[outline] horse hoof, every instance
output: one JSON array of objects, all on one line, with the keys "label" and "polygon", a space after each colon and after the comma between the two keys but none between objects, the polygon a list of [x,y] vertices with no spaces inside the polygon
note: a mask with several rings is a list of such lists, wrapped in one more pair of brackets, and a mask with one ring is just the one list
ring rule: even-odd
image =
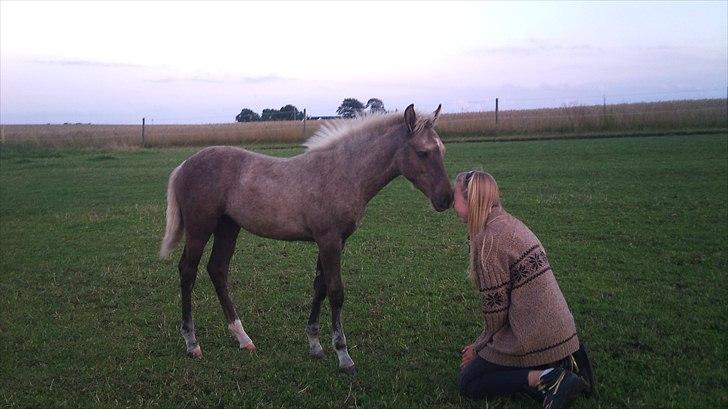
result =
[{"label": "horse hoof", "polygon": [[311,350],[309,353],[310,356],[317,359],[323,359],[325,356],[324,351],[321,349],[317,349],[319,350]]},{"label": "horse hoof", "polygon": [[202,354],[201,347],[198,345],[192,349],[187,352],[188,356],[189,356],[196,359],[200,359],[202,358]]},{"label": "horse hoof", "polygon": [[357,371],[355,365],[353,365],[348,367],[342,368],[341,369],[345,374],[352,377],[356,375]]},{"label": "horse hoof", "polygon": [[241,346],[241,349],[244,349],[250,351],[254,351],[257,349],[253,342],[252,341],[247,344],[243,346]]}]

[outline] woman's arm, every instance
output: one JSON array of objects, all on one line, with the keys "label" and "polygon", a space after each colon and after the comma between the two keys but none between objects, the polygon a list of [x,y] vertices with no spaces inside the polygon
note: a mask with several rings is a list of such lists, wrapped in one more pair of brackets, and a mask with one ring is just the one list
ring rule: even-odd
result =
[{"label": "woman's arm", "polygon": [[507,273],[507,262],[504,268],[504,260],[500,259],[501,252],[499,247],[501,243],[499,236],[488,231],[484,231],[476,236],[474,252],[473,268],[476,272],[474,279],[477,280],[477,286],[483,314],[484,324],[483,331],[472,345],[476,354],[485,347],[498,329],[502,328],[508,318],[509,299],[508,288],[509,273]]}]

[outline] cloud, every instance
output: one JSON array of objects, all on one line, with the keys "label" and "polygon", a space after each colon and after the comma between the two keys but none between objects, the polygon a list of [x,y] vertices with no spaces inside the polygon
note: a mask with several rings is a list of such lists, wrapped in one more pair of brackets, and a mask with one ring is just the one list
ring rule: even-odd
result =
[{"label": "cloud", "polygon": [[495,47],[482,47],[471,49],[465,53],[479,56],[496,54],[505,55],[528,56],[540,53],[563,51],[568,52],[595,52],[600,51],[600,48],[595,46],[578,44],[574,45],[553,44],[546,41],[534,39],[530,39],[521,44]]},{"label": "cloud", "polygon": [[254,76],[230,77],[231,76],[222,77],[198,75],[199,76],[179,77],[167,77],[146,80],[149,82],[158,83],[195,83],[218,84],[229,84],[233,83],[244,84],[259,84],[293,80],[291,78],[283,77],[270,74],[272,75]]},{"label": "cloud", "polygon": [[[176,76],[167,74],[167,76],[148,79],[145,81],[155,83],[193,83],[216,84],[262,84],[292,80],[294,79],[273,74],[254,76],[214,75],[209,74],[189,75],[182,75]],[[175,71],[175,67],[137,64],[118,62],[109,62],[89,60],[53,59],[37,59],[30,61],[31,63],[48,66],[59,66],[83,68],[144,68],[152,71],[156,71],[158,75],[165,75],[164,72],[170,73]]]},{"label": "cloud", "polygon": [[134,68],[143,67],[143,65],[127,63],[112,62],[108,62],[85,60],[34,60],[33,63],[47,65],[60,65],[65,66],[88,67],[118,68]]}]

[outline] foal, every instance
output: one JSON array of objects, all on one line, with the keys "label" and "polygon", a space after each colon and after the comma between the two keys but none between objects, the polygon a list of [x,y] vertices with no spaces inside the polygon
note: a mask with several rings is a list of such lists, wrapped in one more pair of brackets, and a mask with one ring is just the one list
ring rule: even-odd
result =
[{"label": "foal", "polygon": [[241,228],[256,235],[273,239],[314,241],[319,250],[311,311],[306,330],[311,356],[322,357],[323,351],[319,338],[319,320],[321,303],[328,296],[331,309],[333,347],[337,354],[340,368],[349,373],[355,372],[354,363],[349,355],[341,317],[344,295],[341,277],[341,255],[346,239],[357,229],[369,201],[394,178],[402,174],[429,198],[436,211],[443,211],[450,207],[454,195],[443,164],[445,148],[434,128],[440,112],[440,105],[432,115],[418,116],[411,104],[403,114],[377,115],[361,119],[329,122],[304,144],[308,149],[305,153],[289,158],[276,158],[233,147],[209,147],[193,155],[172,171],[167,188],[167,229],[159,254],[165,259],[184,235],[185,245],[179,265],[182,305],[182,332],[188,354],[200,358],[202,351],[195,336],[191,305],[191,295],[203,250],[212,234],[214,242],[207,269],[222,307],[229,329],[241,348],[252,350],[256,348],[243,328],[230,296],[227,277],[238,234]]}]

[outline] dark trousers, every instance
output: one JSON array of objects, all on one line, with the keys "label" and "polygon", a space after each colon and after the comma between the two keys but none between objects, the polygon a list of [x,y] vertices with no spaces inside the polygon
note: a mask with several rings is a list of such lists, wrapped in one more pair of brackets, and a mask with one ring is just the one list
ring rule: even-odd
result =
[{"label": "dark trousers", "polygon": [[458,381],[461,395],[471,399],[479,399],[501,395],[506,395],[521,392],[527,392],[529,388],[528,383],[528,373],[536,368],[522,368],[502,366],[487,361],[476,354],[473,360],[465,367],[461,370]]}]

